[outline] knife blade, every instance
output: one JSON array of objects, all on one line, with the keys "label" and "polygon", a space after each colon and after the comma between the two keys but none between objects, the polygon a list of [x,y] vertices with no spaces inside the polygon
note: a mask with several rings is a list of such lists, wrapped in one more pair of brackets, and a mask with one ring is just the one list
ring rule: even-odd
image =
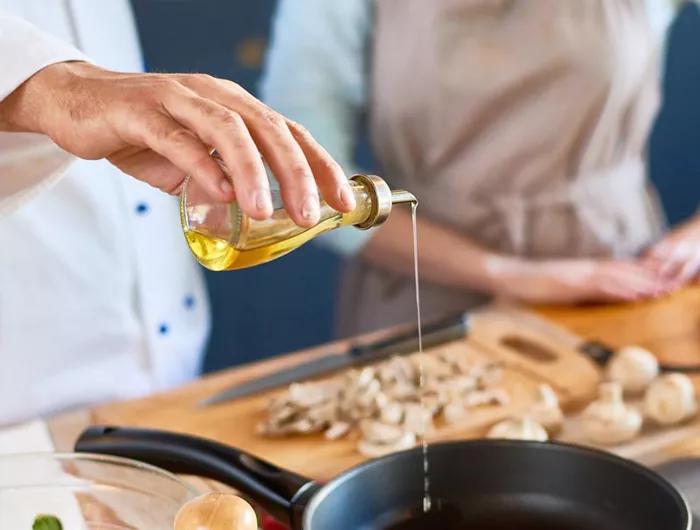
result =
[{"label": "knife blade", "polygon": [[[295,382],[299,382],[351,368],[355,368],[381,361],[393,356],[409,354],[418,351],[417,327],[412,330],[399,332],[377,341],[353,346],[341,354],[330,354],[232,387],[201,402],[198,407],[208,407],[244,397],[248,397]],[[427,349],[465,338],[469,329],[469,320],[467,312],[432,322],[422,327],[423,348]]]}]

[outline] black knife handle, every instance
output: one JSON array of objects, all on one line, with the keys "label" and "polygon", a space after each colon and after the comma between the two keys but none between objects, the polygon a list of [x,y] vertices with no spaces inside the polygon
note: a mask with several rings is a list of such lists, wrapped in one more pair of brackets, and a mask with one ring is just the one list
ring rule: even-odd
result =
[{"label": "black knife handle", "polygon": [[580,346],[580,351],[586,355],[600,366],[605,368],[615,354],[613,349],[600,342],[590,341]]},{"label": "black knife handle", "polygon": [[[389,355],[401,355],[418,351],[418,327],[409,331],[405,331],[395,334],[376,342],[354,346],[348,351],[348,355],[360,364],[369,358],[373,361]],[[423,348],[427,349],[465,338],[469,330],[469,313],[462,313],[456,316],[453,315],[444,319],[433,321],[421,327]]]}]

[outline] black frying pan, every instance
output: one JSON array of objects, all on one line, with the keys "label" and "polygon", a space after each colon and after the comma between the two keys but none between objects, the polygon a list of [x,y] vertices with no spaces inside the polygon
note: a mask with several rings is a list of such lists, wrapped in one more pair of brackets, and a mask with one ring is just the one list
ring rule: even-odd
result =
[{"label": "black frying pan", "polygon": [[314,482],[237,450],[211,441],[161,431],[108,427],[91,427],[77,440],[76,451],[120,456],[142,461],[176,473],[202,476],[223,482],[248,496],[279,521],[298,530],[691,530],[690,508],[677,490],[658,474],[637,464],[601,451],[556,443],[480,440],[429,445],[429,472],[433,509],[425,515],[422,510],[424,476],[421,447],[371,461],[349,470],[325,485]]}]

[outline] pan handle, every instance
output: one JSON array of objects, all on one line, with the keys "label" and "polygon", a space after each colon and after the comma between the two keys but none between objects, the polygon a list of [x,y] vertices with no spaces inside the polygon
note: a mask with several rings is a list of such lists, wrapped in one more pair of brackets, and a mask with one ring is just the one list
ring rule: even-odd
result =
[{"label": "pan handle", "polygon": [[210,440],[158,430],[105,426],[94,426],[84,430],[75,444],[75,452],[108,455],[126,458],[152,465],[173,473],[189,475],[212,479],[225,484],[248,496],[264,510],[281,523],[290,526],[300,497],[305,497],[305,493],[314,483],[310,480],[238,450]]}]

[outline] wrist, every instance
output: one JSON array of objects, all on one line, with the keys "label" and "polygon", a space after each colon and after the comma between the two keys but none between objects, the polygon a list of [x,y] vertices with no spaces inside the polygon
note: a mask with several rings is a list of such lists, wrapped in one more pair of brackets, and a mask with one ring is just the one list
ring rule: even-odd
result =
[{"label": "wrist", "polygon": [[532,270],[531,263],[527,260],[517,256],[513,256],[496,254],[487,254],[484,261],[485,275],[489,292],[495,296],[507,296],[511,293],[512,281],[518,281]]},{"label": "wrist", "polygon": [[0,130],[12,132],[21,132],[49,134],[52,122],[60,112],[69,111],[65,95],[72,90],[73,81],[87,68],[96,68],[88,63],[79,61],[71,61],[52,64],[38,71],[28,79],[0,103]]}]

